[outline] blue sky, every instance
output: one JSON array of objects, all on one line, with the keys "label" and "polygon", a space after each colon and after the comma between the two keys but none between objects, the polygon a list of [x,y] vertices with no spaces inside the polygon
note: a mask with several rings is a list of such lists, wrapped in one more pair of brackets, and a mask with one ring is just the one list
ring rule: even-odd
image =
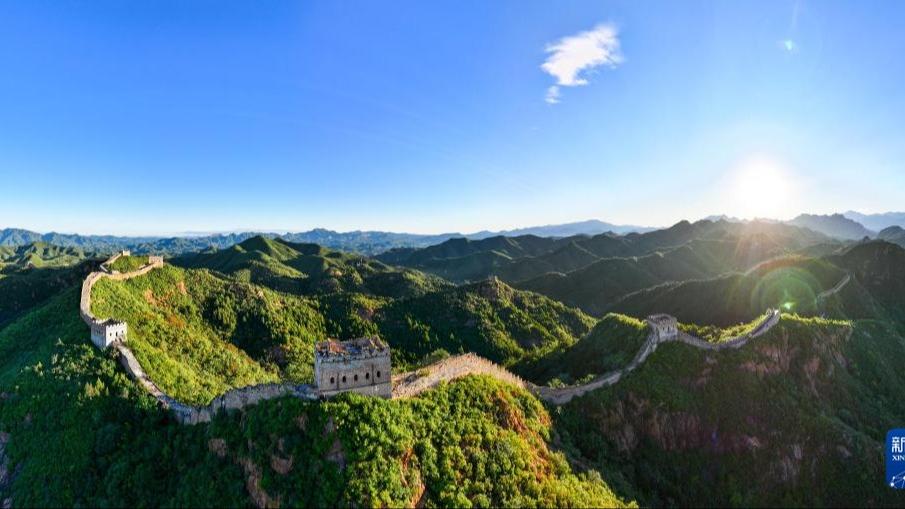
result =
[{"label": "blue sky", "polygon": [[854,209],[869,212],[903,209],[905,194],[905,6],[900,2],[691,2],[527,1],[131,2],[22,0],[0,4],[0,226],[87,233],[145,234],[253,229],[302,230],[314,227],[429,232],[499,229],[597,218],[618,223],[664,225],[717,213],[786,218],[801,212],[826,213]]}]

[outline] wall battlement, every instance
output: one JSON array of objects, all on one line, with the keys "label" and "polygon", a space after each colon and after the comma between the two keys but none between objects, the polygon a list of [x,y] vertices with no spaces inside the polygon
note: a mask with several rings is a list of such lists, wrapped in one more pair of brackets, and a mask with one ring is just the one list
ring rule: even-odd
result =
[{"label": "wall battlement", "polygon": [[135,271],[127,273],[115,273],[110,270],[110,265],[122,256],[128,256],[130,251],[121,251],[100,264],[101,271],[90,273],[83,282],[80,297],[80,317],[90,327],[92,343],[101,349],[109,348],[112,344],[125,342],[127,338],[128,327],[125,322],[112,319],[100,319],[94,316],[91,310],[91,291],[95,283],[101,279],[106,278],[117,280],[125,280],[142,275],[153,269],[163,265],[163,258],[159,256],[149,257],[149,263]]},{"label": "wall battlement", "polygon": [[631,362],[623,368],[606,373],[584,384],[562,387],[539,386],[523,380],[505,369],[487,360],[470,353],[447,358],[423,369],[394,377],[393,398],[413,397],[442,383],[471,374],[484,374],[526,389],[534,393],[538,398],[556,405],[562,405],[593,390],[619,382],[626,375],[640,366],[656,350],[658,345],[662,343],[679,341],[701,349],[718,351],[729,348],[740,348],[750,340],[763,335],[779,322],[780,314],[778,310],[769,309],[762,320],[748,333],[720,343],[712,343],[678,330],[676,318],[666,314],[652,315],[645,321],[651,329],[648,336]]},{"label": "wall battlement", "polygon": [[[350,392],[394,398],[413,397],[444,382],[472,374],[484,374],[532,392],[541,399],[558,406],[595,389],[615,384],[627,374],[641,365],[660,343],[678,341],[701,349],[717,351],[729,348],[741,348],[750,340],[766,334],[781,318],[779,310],[770,309],[751,331],[718,343],[711,343],[679,330],[676,318],[666,314],[652,315],[645,320],[651,331],[632,361],[624,368],[606,373],[585,384],[563,387],[539,386],[524,380],[495,363],[471,353],[450,357],[414,372],[391,376],[390,348],[377,337],[359,339],[343,342],[333,340],[319,343],[315,347],[315,372],[316,386],[301,384],[262,384],[232,389],[215,398],[209,405],[198,407],[185,404],[166,394],[148,377],[126,343],[127,323],[114,320],[99,320],[91,312],[91,288],[101,278],[125,280],[142,275],[163,265],[162,257],[149,257],[149,263],[135,271],[127,273],[91,272],[83,282],[80,304],[80,316],[92,329],[92,341],[101,349],[111,346],[117,350],[123,369],[182,424],[208,423],[217,411],[243,408],[265,400],[288,396],[311,400],[316,400],[343,392]],[[103,341],[95,341],[95,326],[103,331]],[[848,283],[848,276],[833,289],[837,291]],[[107,331],[112,332],[112,340],[108,342]],[[106,266],[123,253],[108,260]]]},{"label": "wall battlement", "polygon": [[388,398],[392,396],[391,373],[391,361],[390,348],[376,336],[343,341],[330,340],[317,343],[315,347],[315,382],[320,396],[329,397],[344,392],[351,392]]}]

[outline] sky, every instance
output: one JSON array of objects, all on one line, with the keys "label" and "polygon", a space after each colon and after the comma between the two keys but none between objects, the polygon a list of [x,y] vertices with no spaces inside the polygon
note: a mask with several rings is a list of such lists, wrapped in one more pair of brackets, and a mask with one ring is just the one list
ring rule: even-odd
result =
[{"label": "sky", "polygon": [[244,230],[301,231],[316,227],[430,233],[506,229],[595,218],[621,224],[664,226],[713,214],[786,219],[801,213],[905,210],[905,3],[821,1],[462,1],[156,1],[152,2],[11,0],[0,3],[0,226],[46,231],[135,235]]}]

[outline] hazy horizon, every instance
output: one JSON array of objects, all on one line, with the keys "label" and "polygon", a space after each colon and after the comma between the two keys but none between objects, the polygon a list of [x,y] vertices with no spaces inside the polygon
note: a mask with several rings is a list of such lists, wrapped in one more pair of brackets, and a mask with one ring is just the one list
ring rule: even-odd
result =
[{"label": "hazy horizon", "polygon": [[[252,227],[248,228],[223,229],[203,231],[165,231],[141,233],[92,232],[80,231],[65,231],[57,229],[41,230],[14,225],[0,225],[0,229],[21,229],[43,234],[55,233],[67,235],[134,237],[196,237],[245,233],[257,233],[282,235],[307,232],[318,229],[332,231],[340,234],[358,232],[375,232],[431,236],[448,235],[452,234],[471,235],[482,233],[498,233],[526,229],[562,226],[597,221],[621,227],[634,227],[646,229],[663,229],[668,228],[682,221],[694,222],[725,215],[729,220],[752,221],[769,221],[784,222],[789,221],[802,214],[814,214],[805,211],[792,217],[782,218],[760,217],[738,217],[717,213],[695,218],[679,218],[666,224],[652,225],[632,223],[618,223],[597,218],[580,219],[558,223],[525,224],[507,228],[495,229],[432,231],[420,232],[384,229],[365,229],[359,228],[343,230],[317,226],[302,229],[296,228],[285,229]],[[844,215],[853,212],[867,215],[898,214],[905,214],[905,212],[889,211],[866,213],[862,211],[846,210],[844,211],[835,211],[819,215],[840,214]]]}]

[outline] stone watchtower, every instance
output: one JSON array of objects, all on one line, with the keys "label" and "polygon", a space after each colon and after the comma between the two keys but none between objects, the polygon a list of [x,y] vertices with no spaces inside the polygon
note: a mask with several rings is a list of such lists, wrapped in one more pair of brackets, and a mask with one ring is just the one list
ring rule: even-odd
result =
[{"label": "stone watchtower", "polygon": [[105,321],[95,321],[90,324],[91,334],[91,341],[99,348],[103,350],[115,342],[125,342],[127,331],[127,326],[126,322],[114,320],[107,320]]},{"label": "stone watchtower", "polygon": [[319,395],[327,397],[343,392],[352,392],[389,398],[392,394],[390,348],[375,336],[343,341],[330,340],[319,342],[315,345],[315,381]]},{"label": "stone watchtower", "polygon": [[660,342],[675,340],[678,335],[677,319],[671,315],[663,314],[655,314],[647,317],[646,322],[657,334]]}]

